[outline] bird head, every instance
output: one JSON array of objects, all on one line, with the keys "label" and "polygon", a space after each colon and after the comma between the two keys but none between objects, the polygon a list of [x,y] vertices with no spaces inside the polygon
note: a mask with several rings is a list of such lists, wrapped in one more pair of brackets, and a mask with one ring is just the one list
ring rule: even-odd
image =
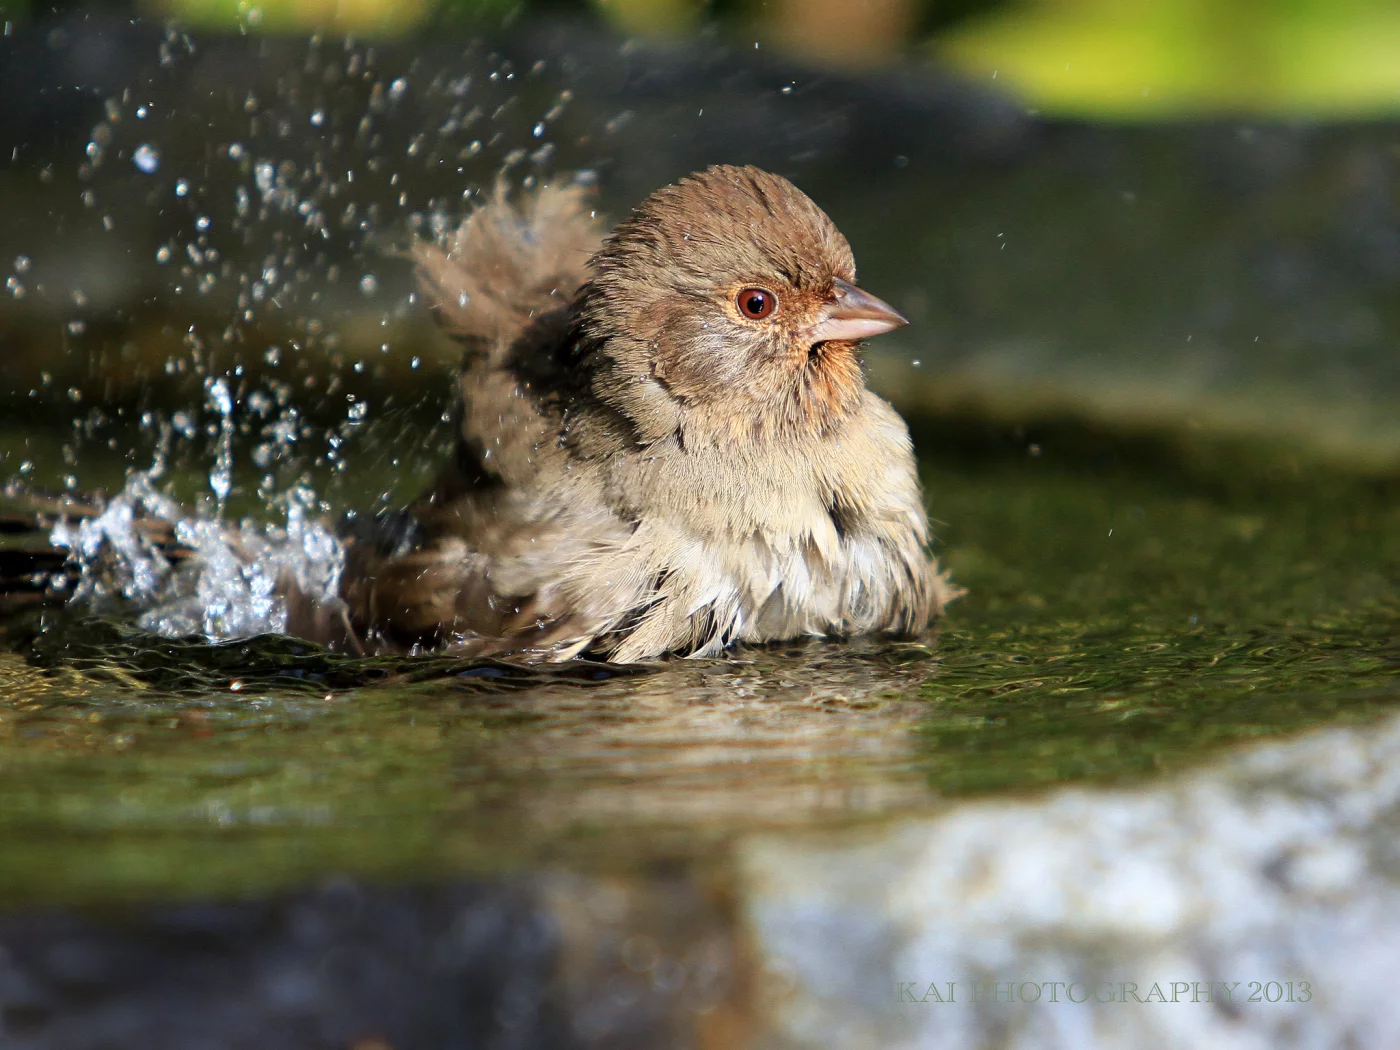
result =
[{"label": "bird head", "polygon": [[859,406],[864,384],[856,343],[908,323],[892,307],[857,287],[850,245],[822,209],[787,180],[752,167],[715,166],[653,193],[610,236],[591,262],[591,276],[579,301],[579,323],[594,365],[594,391],[657,437],[675,422],[714,433],[786,434],[829,431]]}]

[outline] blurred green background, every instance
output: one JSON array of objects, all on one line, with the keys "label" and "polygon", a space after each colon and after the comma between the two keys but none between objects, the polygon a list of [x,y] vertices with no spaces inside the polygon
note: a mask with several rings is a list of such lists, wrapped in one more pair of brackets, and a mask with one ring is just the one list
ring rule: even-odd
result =
[{"label": "blurred green background", "polygon": [[815,65],[867,67],[902,61],[937,61],[1016,93],[1033,109],[1048,115],[1120,118],[1207,115],[1297,115],[1335,118],[1383,116],[1400,109],[1400,4],[1392,0],[261,0],[101,0],[53,5],[19,0],[0,0],[0,14],[16,22],[80,9],[175,18],[203,30],[304,32],[320,28],[368,37],[421,33],[443,24],[494,24],[544,12],[602,20],[628,34],[675,38],[706,31],[781,51]]}]

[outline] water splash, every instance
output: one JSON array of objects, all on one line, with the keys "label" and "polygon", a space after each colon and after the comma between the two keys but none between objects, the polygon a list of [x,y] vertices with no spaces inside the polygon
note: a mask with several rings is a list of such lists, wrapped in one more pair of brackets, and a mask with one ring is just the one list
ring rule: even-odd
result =
[{"label": "water splash", "polygon": [[[190,38],[172,29],[130,88],[106,98],[73,169],[46,178],[74,178],[93,245],[108,248],[108,285],[96,279],[62,308],[68,360],[120,358],[160,412],[85,388],[88,375],[44,375],[30,395],[84,406],[64,447],[61,486],[75,495],[103,482],[107,454],[130,440],[137,415],[161,416],[168,441],[150,470],[129,473],[120,493],[51,535],[79,564],[78,597],[140,616],[143,627],[165,634],[201,633],[220,640],[286,628],[288,593],[335,604],[343,557],[333,530],[322,520],[334,501],[352,507],[366,497],[351,461],[360,454],[393,462],[397,477],[367,495],[382,504],[423,473],[431,448],[405,454],[371,424],[409,412],[443,420],[449,386],[411,383],[432,352],[390,353],[427,324],[399,245],[452,229],[478,192],[508,174],[528,185],[541,178],[573,96],[538,62],[518,62],[478,44],[435,59],[318,37],[307,42],[259,43],[229,87],[192,109],[182,103],[212,65],[224,69],[240,45],[224,41],[208,55]],[[38,225],[6,249],[5,302],[51,303],[74,282],[45,255],[15,252],[45,231]],[[156,302],[164,324],[151,329],[111,321],[112,302]],[[262,75],[284,67],[302,70],[307,82]],[[48,477],[34,475],[27,485],[58,488]]]},{"label": "water splash", "polygon": [[102,606],[125,602],[145,608],[138,621],[142,628],[171,638],[199,634],[216,641],[287,631],[289,596],[296,595],[328,608],[337,608],[345,553],[335,533],[318,517],[321,506],[313,490],[300,484],[271,500],[270,509],[282,512],[283,524],[259,523],[246,519],[236,524],[190,512],[155,486],[165,468],[163,452],[150,469],[131,474],[124,489],[97,514],[75,524],[63,521],[51,531],[51,543],[72,553],[82,569],[73,600]]},{"label": "water splash", "polygon": [[172,499],[157,490],[154,483],[165,471],[163,448],[149,470],[132,473],[123,491],[98,514],[75,524],[65,519],[55,526],[49,539],[54,546],[69,550],[81,567],[81,575],[74,593],[75,600],[88,600],[100,605],[116,598],[142,603],[156,598],[173,568],[159,541],[162,525],[179,521],[180,509]]},{"label": "water splash", "polygon": [[325,607],[339,607],[339,585],[345,554],[336,534],[315,516],[319,506],[314,491],[299,485],[274,501],[285,513],[284,525],[259,524],[246,519],[235,528],[217,519],[186,518],[176,524],[175,538],[190,553],[182,566],[171,574],[157,604],[139,618],[141,628],[170,637],[200,634],[217,641],[268,633],[286,633],[289,594],[300,594]]}]

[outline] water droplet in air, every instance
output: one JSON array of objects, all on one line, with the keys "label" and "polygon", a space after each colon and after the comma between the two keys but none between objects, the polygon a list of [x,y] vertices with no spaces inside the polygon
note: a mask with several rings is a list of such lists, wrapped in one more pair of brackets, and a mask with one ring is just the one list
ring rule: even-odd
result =
[{"label": "water droplet in air", "polygon": [[368,295],[374,294],[377,289],[377,280],[375,276],[371,274],[365,274],[359,282],[360,289],[363,294]]},{"label": "water droplet in air", "polygon": [[182,179],[175,184],[175,193],[177,197],[186,197],[190,188],[189,184],[186,180]]},{"label": "water droplet in air", "polygon": [[210,382],[208,390],[208,396],[210,404],[220,415],[225,416],[231,414],[233,407],[232,397],[225,379],[220,378]]},{"label": "water droplet in air", "polygon": [[389,91],[389,96],[391,100],[396,101],[400,100],[405,93],[408,87],[408,82],[406,78],[398,78],[391,83]]},{"label": "water droplet in air", "polygon": [[160,159],[159,152],[147,144],[142,144],[134,152],[132,156],[133,163],[142,172],[146,174],[153,174],[159,169]]},{"label": "water droplet in air", "polygon": [[231,490],[232,476],[233,399],[227,381],[222,378],[215,378],[206,382],[206,393],[209,406],[221,416],[215,465],[209,474],[209,484],[222,510],[222,505]]},{"label": "water droplet in air", "polygon": [[161,246],[156,253],[156,259],[158,263],[163,264],[168,263],[171,257],[171,252],[169,246]]},{"label": "water droplet in air", "polygon": [[314,126],[319,127],[323,126],[325,119],[325,112],[322,110],[315,110],[310,116],[310,123]]},{"label": "water droplet in air", "polygon": [[14,262],[14,268],[16,272],[21,273],[27,272],[30,268],[31,264],[31,259],[27,256],[22,254],[17,256]]}]

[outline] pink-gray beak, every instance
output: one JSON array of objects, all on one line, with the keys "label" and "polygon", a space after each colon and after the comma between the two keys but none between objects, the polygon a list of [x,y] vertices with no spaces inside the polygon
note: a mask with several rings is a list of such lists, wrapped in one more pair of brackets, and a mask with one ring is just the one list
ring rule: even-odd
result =
[{"label": "pink-gray beak", "polygon": [[884,333],[909,324],[906,319],[885,302],[844,280],[838,278],[833,281],[833,294],[824,318],[811,330],[811,340],[813,344],[829,341],[855,341]]}]

